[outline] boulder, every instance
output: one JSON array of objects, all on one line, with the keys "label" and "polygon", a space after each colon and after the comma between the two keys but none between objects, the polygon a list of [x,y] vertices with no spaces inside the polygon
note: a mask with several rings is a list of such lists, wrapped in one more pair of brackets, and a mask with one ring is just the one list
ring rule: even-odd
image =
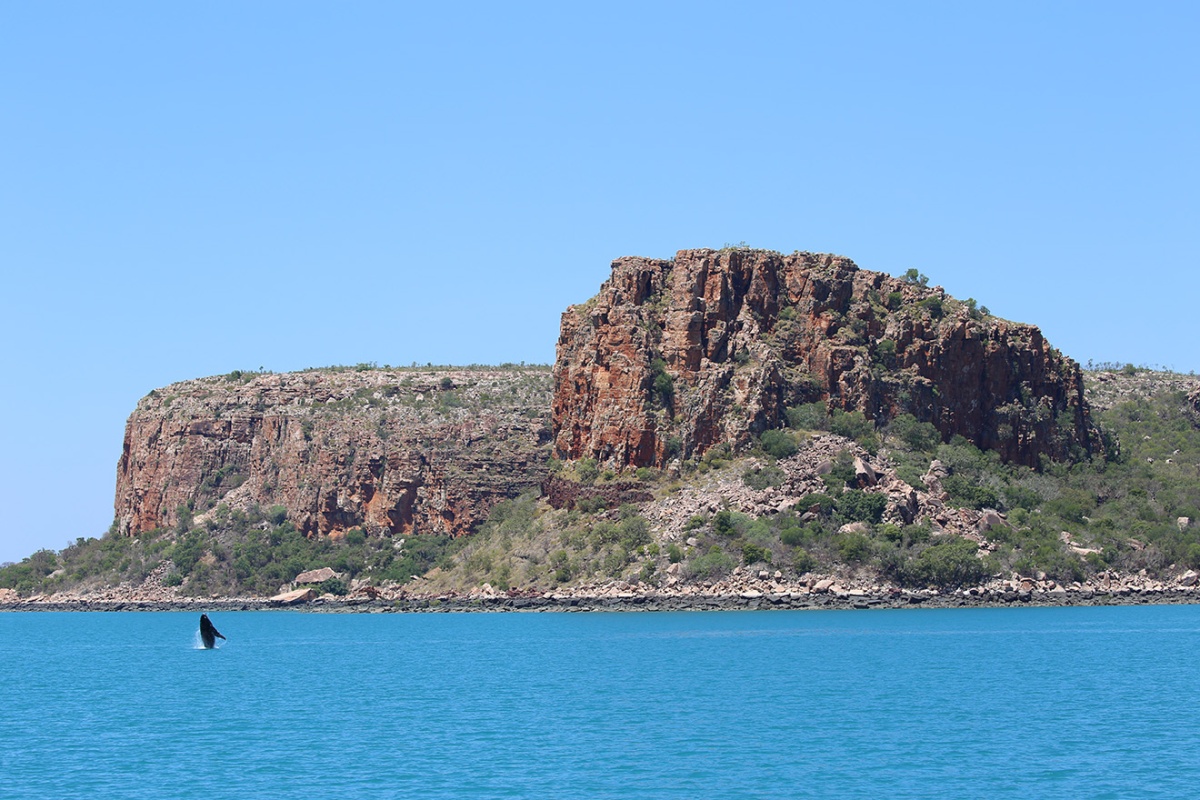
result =
[{"label": "boulder", "polygon": [[332,568],[325,567],[319,569],[306,571],[297,575],[294,582],[297,584],[319,584],[331,579],[339,576]]},{"label": "boulder", "polygon": [[868,462],[856,456],[853,463],[856,475],[855,480],[859,488],[864,488],[874,486],[878,483],[878,476],[876,472]]},{"label": "boulder", "polygon": [[991,509],[985,509],[980,518],[978,529],[982,532],[986,532],[1001,527],[1007,527],[1008,525],[1006,521],[1002,515],[996,511]]},{"label": "boulder", "polygon": [[291,591],[280,593],[270,598],[269,602],[275,605],[296,605],[306,603],[316,599],[317,595],[316,591],[311,588],[302,588]]}]

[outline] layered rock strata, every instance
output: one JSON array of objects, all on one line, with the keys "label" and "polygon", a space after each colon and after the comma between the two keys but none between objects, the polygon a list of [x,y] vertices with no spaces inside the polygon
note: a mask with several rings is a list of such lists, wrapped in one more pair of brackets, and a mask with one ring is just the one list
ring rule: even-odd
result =
[{"label": "layered rock strata", "polygon": [[723,442],[740,448],[762,431],[784,425],[786,407],[822,400],[831,408],[861,412],[879,424],[906,412],[935,425],[946,440],[960,434],[981,447],[996,450],[1005,460],[1035,467],[1043,456],[1058,459],[1095,453],[1104,447],[1085,400],[1080,366],[1050,346],[1037,327],[998,319],[946,295],[943,289],[864,270],[841,256],[735,249],[679,251],[674,259],[618,258],[597,297],[567,310],[562,317],[554,376],[553,418],[556,454],[567,459],[590,457],[616,467],[663,465],[675,457],[695,456]]},{"label": "layered rock strata", "polygon": [[118,471],[115,511],[118,530],[132,534],[177,524],[181,508],[199,516],[222,502],[233,508],[283,506],[290,520],[305,534],[338,534],[359,526],[371,534],[469,534],[496,502],[539,487],[545,478],[551,438],[549,423],[550,371],[544,367],[428,370],[317,370],[300,373],[220,376],[177,383],[143,397],[128,421]]}]

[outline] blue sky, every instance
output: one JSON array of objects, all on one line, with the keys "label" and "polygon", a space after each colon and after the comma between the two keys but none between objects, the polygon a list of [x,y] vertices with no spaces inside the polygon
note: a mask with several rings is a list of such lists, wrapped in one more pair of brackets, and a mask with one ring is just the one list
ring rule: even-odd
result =
[{"label": "blue sky", "polygon": [[679,249],[742,242],[771,249],[833,252],[896,275],[914,266],[958,297],[973,296],[1001,317],[1040,324],[1052,343],[1076,359],[1162,364],[1184,372],[1200,369],[1195,333],[1200,169],[1198,6],[1185,3],[747,3],[484,3],[120,3],[0,3],[0,255],[4,276],[0,402],[0,563],[107,530],[125,419],[143,394],[173,381],[242,369],[290,370],[330,364],[551,362],[561,310],[594,294],[618,255],[669,256]]}]

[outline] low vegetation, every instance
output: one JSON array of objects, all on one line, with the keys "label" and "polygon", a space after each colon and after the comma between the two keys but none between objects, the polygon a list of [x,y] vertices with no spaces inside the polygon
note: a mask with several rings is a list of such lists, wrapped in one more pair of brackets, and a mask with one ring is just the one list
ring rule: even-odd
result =
[{"label": "low vegetation", "polygon": [[219,506],[207,523],[194,526],[186,513],[174,530],[161,529],[133,537],[119,535],[114,530],[99,538],[81,538],[59,553],[41,551],[19,563],[0,568],[0,588],[12,588],[25,595],[92,586],[114,586],[123,582],[138,585],[154,572],[165,567],[164,585],[177,587],[187,596],[273,595],[303,571],[329,566],[342,576],[319,589],[343,595],[349,582],[365,576],[375,583],[405,581],[447,561],[461,543],[443,536],[371,537],[356,528],[339,537],[306,537],[286,520],[286,510],[279,506],[263,510],[256,506],[245,512]]}]

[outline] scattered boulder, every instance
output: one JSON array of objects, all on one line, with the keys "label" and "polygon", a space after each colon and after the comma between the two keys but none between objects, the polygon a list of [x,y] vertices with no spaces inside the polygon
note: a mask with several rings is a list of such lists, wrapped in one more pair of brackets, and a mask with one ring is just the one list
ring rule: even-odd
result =
[{"label": "scattered boulder", "polygon": [[309,602],[317,598],[317,592],[311,588],[303,588],[281,593],[270,598],[268,601],[275,605],[297,605]]},{"label": "scattered boulder", "polygon": [[979,531],[985,532],[1002,527],[1008,527],[1008,523],[1000,513],[991,509],[985,509],[983,512],[979,522]]},{"label": "scattered boulder", "polygon": [[859,488],[864,488],[874,486],[878,483],[878,475],[873,467],[865,460],[859,457],[855,457],[853,463],[856,475],[855,480]]},{"label": "scattered boulder", "polygon": [[324,567],[319,569],[306,571],[297,575],[294,582],[301,585],[308,584],[319,584],[339,576],[332,568]]}]

